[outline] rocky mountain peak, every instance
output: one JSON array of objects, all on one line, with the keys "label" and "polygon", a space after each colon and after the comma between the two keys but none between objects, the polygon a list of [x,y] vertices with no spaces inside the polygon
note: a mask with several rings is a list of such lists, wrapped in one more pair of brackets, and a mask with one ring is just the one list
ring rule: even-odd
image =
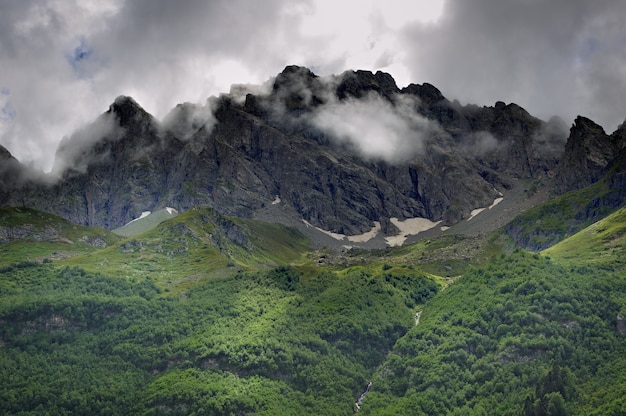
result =
[{"label": "rocky mountain peak", "polygon": [[7,149],[0,145],[0,201],[9,193],[11,189],[17,186],[26,170],[20,163]]},{"label": "rocky mountain peak", "polygon": [[118,96],[110,106],[108,110],[105,114],[110,114],[115,115],[118,120],[121,127],[131,127],[135,125],[154,122],[152,116],[143,109],[132,97],[126,96]]},{"label": "rocky mountain peak", "polygon": [[586,117],[578,116],[570,130],[570,134],[565,147],[565,152],[559,166],[555,180],[555,190],[559,193],[581,188],[597,181],[603,170],[616,156],[618,151],[611,136],[607,135],[602,127]]},{"label": "rocky mountain peak", "polygon": [[424,106],[429,107],[446,99],[440,91],[440,90],[431,84],[425,83],[421,85],[417,84],[411,84],[401,90],[402,94],[403,93],[414,95],[418,97]]},{"label": "rocky mountain peak", "polygon": [[312,80],[319,77],[307,68],[295,65],[291,65],[286,67],[281,73],[276,76],[273,87],[274,92],[285,88],[289,89],[294,86],[310,85]]},{"label": "rocky mountain peak", "polygon": [[599,166],[605,167],[613,156],[613,149],[612,142],[605,132],[603,128],[591,120],[582,116],[578,116],[570,130],[570,134],[566,149],[578,154],[578,156],[583,156],[583,151],[586,156],[587,161]]},{"label": "rocky mountain peak", "polygon": [[[293,65],[287,67],[279,74],[274,81],[270,101],[274,104],[270,104],[270,108],[277,105],[282,106],[289,111],[301,112],[311,106],[318,105],[324,101],[322,97],[323,86],[318,76],[311,72],[308,68]],[[257,105],[256,101],[247,98],[246,103],[246,107],[253,108]]]},{"label": "rocky mountain peak", "polygon": [[389,74],[378,70],[375,74],[370,71],[359,70],[354,72],[350,71],[344,72],[341,76],[341,80],[336,90],[337,98],[344,99],[348,97],[361,98],[371,92],[375,92],[384,97],[390,99],[397,93],[400,92],[393,77]]},{"label": "rocky mountain peak", "polygon": [[620,150],[626,147],[626,119],[617,129],[611,136],[614,142],[614,146],[619,150]]},{"label": "rocky mountain peak", "polygon": [[6,148],[1,145],[0,146],[0,161],[4,162],[5,161],[12,159],[14,159],[12,155]]}]

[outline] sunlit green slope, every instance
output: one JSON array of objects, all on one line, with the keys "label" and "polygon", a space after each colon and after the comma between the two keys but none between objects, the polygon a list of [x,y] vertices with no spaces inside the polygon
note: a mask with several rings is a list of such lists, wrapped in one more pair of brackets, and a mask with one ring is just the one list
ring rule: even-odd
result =
[{"label": "sunlit green slope", "polygon": [[87,227],[74,224],[55,215],[23,207],[0,208],[0,266],[23,261],[42,261],[57,260],[95,251],[119,241],[121,238],[101,228]]},{"label": "sunlit green slope", "polygon": [[206,278],[231,275],[240,270],[264,269],[282,264],[288,264],[299,259],[310,250],[307,240],[299,232],[284,226],[237,218],[225,217],[208,208],[197,207],[164,222],[144,233],[123,240],[117,244],[97,252],[65,261],[64,264],[81,267],[86,270],[130,278],[148,276],[161,287],[170,288],[188,288],[196,282]]},{"label": "sunlit green slope", "polygon": [[626,208],[623,208],[601,220],[589,226],[580,232],[545,250],[544,254],[548,255],[562,263],[580,266],[605,268],[609,267],[623,272],[626,265],[626,241],[624,237],[626,230]]}]

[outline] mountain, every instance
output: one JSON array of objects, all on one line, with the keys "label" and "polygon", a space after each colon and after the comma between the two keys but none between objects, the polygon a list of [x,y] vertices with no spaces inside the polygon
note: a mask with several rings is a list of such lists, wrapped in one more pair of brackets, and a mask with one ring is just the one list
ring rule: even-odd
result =
[{"label": "mountain", "polygon": [[576,233],[586,227],[608,215],[626,204],[626,158],[624,125],[620,126],[612,135],[606,135],[601,127],[583,117],[578,117],[571,129],[563,159],[556,171],[553,179],[552,198],[516,217],[504,229],[515,241],[516,246],[535,251],[541,251]]},{"label": "mountain", "polygon": [[626,275],[623,236],[626,225],[626,124],[609,135],[591,120],[578,116],[569,130],[557,117],[544,122],[513,103],[482,107],[448,100],[435,86],[426,83],[399,89],[390,74],[358,71],[320,78],[306,68],[290,66],[263,87],[234,86],[231,92],[201,104],[178,104],[162,121],[154,118],[130,97],[119,97],[91,124],[61,141],[52,173],[45,175],[23,165],[0,147],[0,394],[0,414],[273,414],[376,415],[387,414],[572,415],[623,414],[626,383]]},{"label": "mountain", "polygon": [[[360,71],[322,78],[305,68],[289,66],[275,78],[268,93],[253,93],[235,89],[232,93],[209,99],[205,105],[180,104],[160,123],[129,97],[118,97],[108,110],[91,124],[61,141],[52,174],[43,182],[32,178],[20,183],[5,179],[0,204],[7,206],[27,206],[52,212],[76,223],[115,230],[145,212],[171,207],[183,212],[197,205],[211,206],[223,214],[249,218],[263,218],[299,227],[304,232],[313,227],[334,235],[346,235],[335,244],[351,244],[347,237],[360,235],[379,228],[385,237],[402,233],[396,223],[421,217],[441,226],[450,226],[470,218],[473,210],[489,207],[512,188],[518,179],[537,181],[542,187],[555,172],[565,147],[566,133],[558,121],[542,122],[517,105],[498,102],[492,107],[464,106],[446,99],[434,86],[413,84],[400,90],[389,73]],[[21,166],[8,169],[18,177]]]}]

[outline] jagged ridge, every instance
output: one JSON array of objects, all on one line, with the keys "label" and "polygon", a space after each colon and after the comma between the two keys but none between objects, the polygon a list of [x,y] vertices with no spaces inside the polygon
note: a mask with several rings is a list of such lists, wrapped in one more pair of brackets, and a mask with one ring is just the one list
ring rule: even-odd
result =
[{"label": "jagged ridge", "polygon": [[[493,107],[463,106],[447,99],[431,84],[412,84],[400,90],[389,73],[360,71],[322,78],[305,68],[290,66],[277,76],[269,93],[249,93],[240,99],[232,94],[209,99],[205,106],[186,104],[177,107],[163,122],[158,122],[129,97],[120,97],[90,127],[65,140],[59,147],[54,173],[60,178],[52,185],[30,180],[26,185],[8,180],[0,198],[1,205],[21,205],[48,210],[80,224],[117,228],[143,212],[171,206],[183,211],[199,204],[213,207],[221,213],[243,217],[258,216],[292,224],[302,219],[325,230],[350,235],[368,232],[377,221],[385,234],[397,232],[390,220],[420,217],[450,225],[470,217],[472,210],[488,206],[511,186],[513,178],[540,180],[543,187],[556,169],[564,151],[574,151],[565,147],[566,134],[557,120],[542,122],[517,105],[498,102]],[[354,125],[352,134],[347,139],[322,117],[345,110],[375,111],[372,123],[389,118],[392,122],[381,125],[392,132],[406,122],[410,147],[398,159],[378,157],[362,153],[359,140],[381,124]],[[560,191],[580,182],[565,178],[566,168],[561,167],[557,176]]]}]

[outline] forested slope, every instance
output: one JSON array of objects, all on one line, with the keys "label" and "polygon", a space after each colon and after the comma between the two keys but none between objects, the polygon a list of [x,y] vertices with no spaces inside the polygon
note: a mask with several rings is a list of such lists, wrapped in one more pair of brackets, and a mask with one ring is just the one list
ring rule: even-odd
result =
[{"label": "forested slope", "polygon": [[[544,252],[531,254],[522,250],[495,255],[495,241],[475,253],[480,262],[445,260],[475,240],[447,237],[375,252],[306,252],[301,235],[255,222],[230,220],[202,208],[163,223],[153,231],[65,260],[6,262],[0,270],[0,413],[5,414],[298,414],[351,415],[357,408],[355,401],[372,382],[358,409],[363,415],[596,415],[625,414],[626,358],[626,274],[623,239],[626,210],[621,210]],[[32,242],[24,239],[3,245],[7,258],[17,258]],[[169,276],[157,273],[167,260],[177,265]],[[222,260],[214,263],[211,253]]]},{"label": "forested slope", "polygon": [[356,398],[394,343],[414,325],[414,307],[437,294],[439,286],[431,279],[408,269],[373,272],[359,268],[338,273],[329,271],[305,272],[283,267],[266,272],[238,274],[228,278],[210,280],[187,291],[184,297],[164,295],[148,278],[130,280],[44,264],[23,263],[2,269],[0,278],[0,413],[7,414],[240,414],[351,414]]}]

